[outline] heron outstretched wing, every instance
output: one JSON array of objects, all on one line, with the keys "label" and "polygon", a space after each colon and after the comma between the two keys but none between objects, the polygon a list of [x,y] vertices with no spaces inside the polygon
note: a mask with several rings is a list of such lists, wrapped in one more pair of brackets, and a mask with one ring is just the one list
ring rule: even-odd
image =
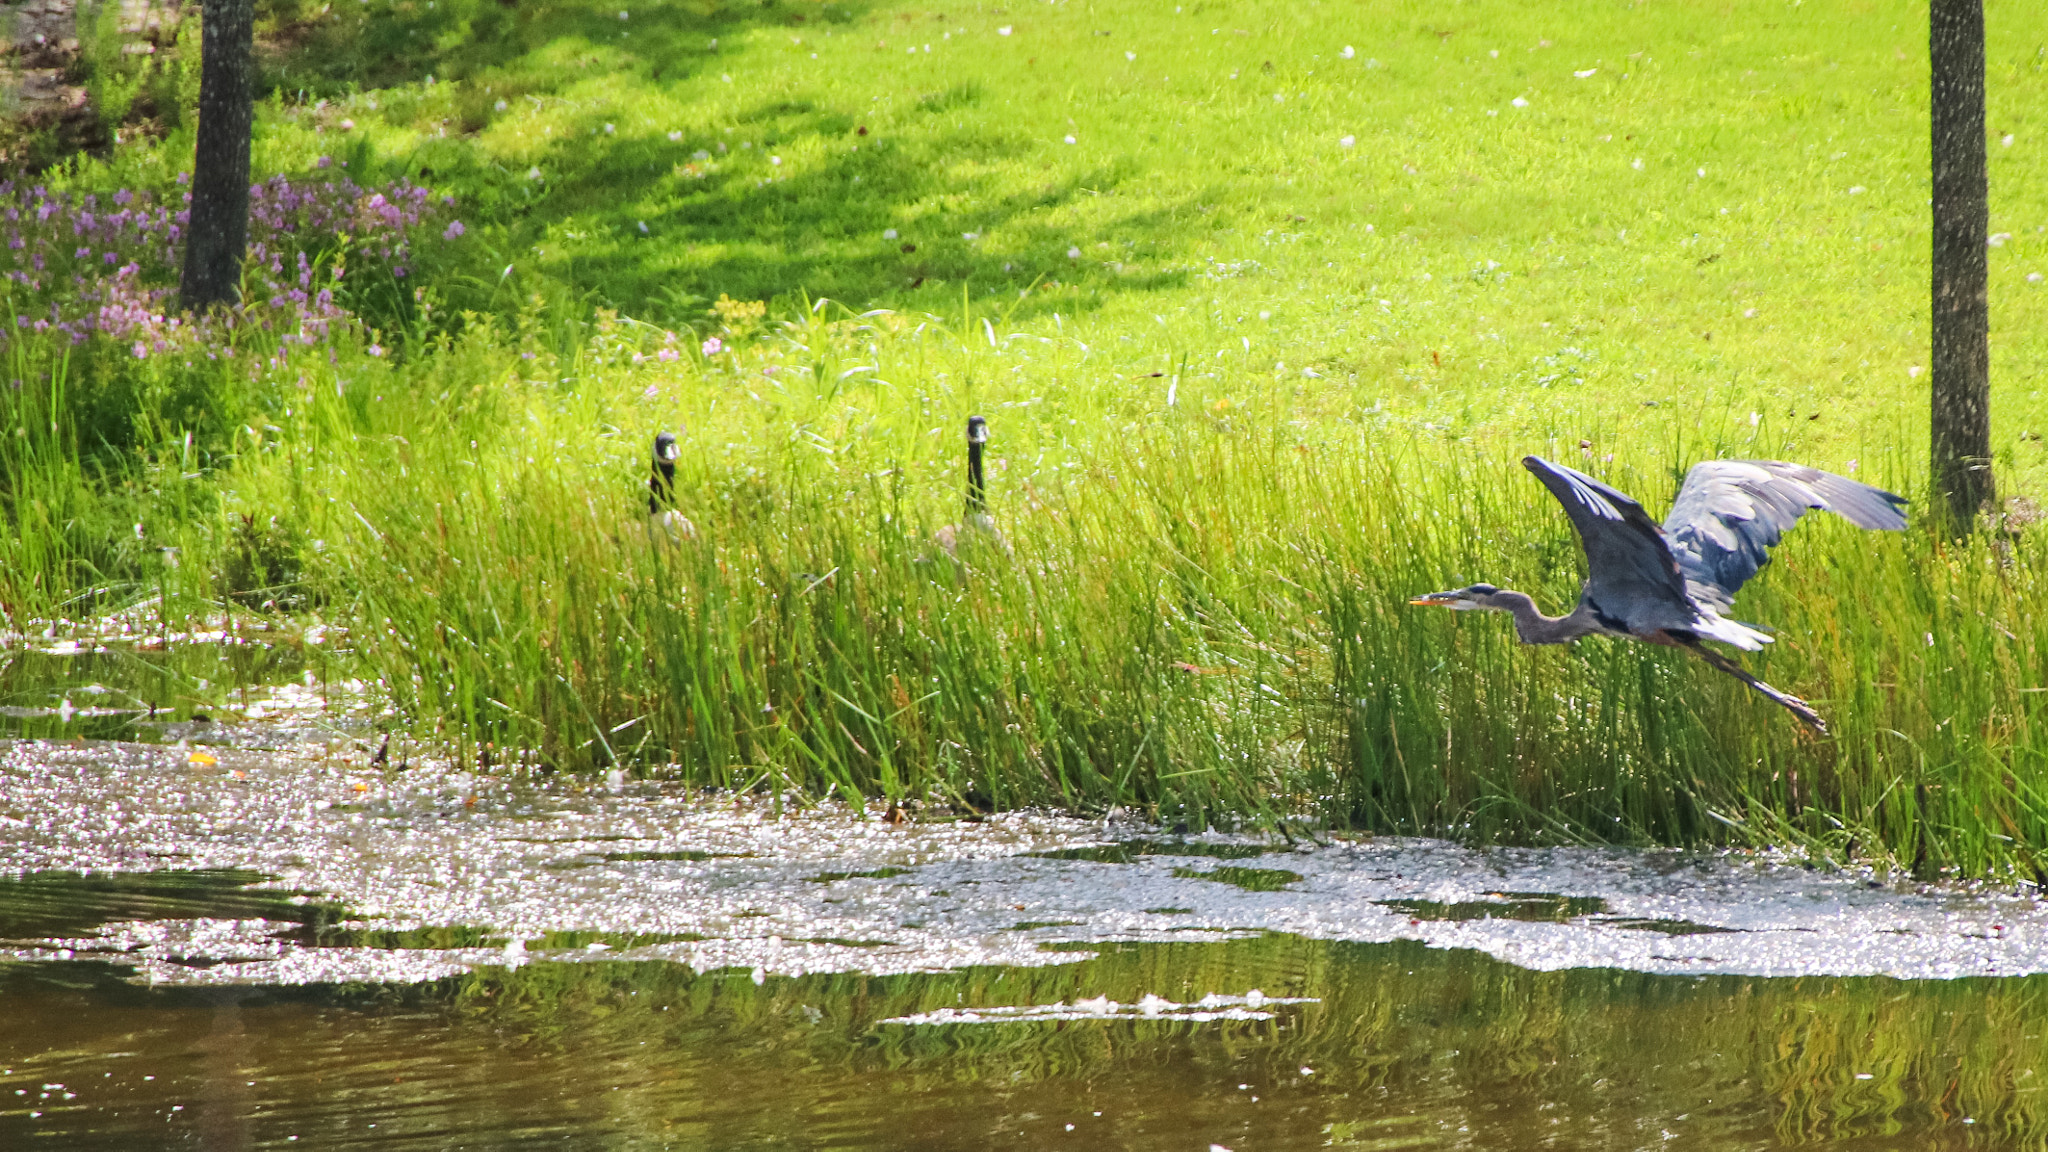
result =
[{"label": "heron outstretched wing", "polygon": [[1587,562],[1586,596],[1603,615],[1625,624],[1630,631],[1642,633],[1690,626],[1698,614],[1687,596],[1685,582],[1659,527],[1635,500],[1590,476],[1536,456],[1526,456],[1522,462],[1556,496],[1578,533]]},{"label": "heron outstretched wing", "polygon": [[1662,529],[1694,599],[1718,609],[1726,609],[1741,586],[1769,561],[1768,551],[1809,510],[1832,511],[1864,529],[1897,530],[1905,528],[1904,499],[1892,493],[1818,469],[1776,461],[1722,460],[1698,463],[1688,473]]}]

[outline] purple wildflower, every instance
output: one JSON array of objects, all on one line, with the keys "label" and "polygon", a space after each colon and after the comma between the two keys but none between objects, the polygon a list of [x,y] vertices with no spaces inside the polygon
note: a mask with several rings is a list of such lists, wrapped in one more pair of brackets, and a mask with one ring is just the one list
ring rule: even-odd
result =
[{"label": "purple wildflower", "polygon": [[[339,251],[343,257],[330,264],[330,278],[339,283],[347,267],[383,261],[393,277],[407,278],[414,244],[429,226],[460,235],[428,190],[402,180],[378,190],[363,188],[346,177],[328,182],[278,176],[252,185],[248,258],[245,265],[251,307],[237,315],[184,326],[166,307],[182,256],[181,233],[189,224],[189,193],[118,190],[104,197],[114,210],[100,211],[101,198],[0,183],[0,213],[11,225],[0,253],[0,280],[26,289],[17,299],[17,328],[61,332],[76,344],[104,334],[139,356],[181,348],[213,358],[232,357],[232,348],[208,347],[223,327],[252,323],[260,330],[276,331],[285,345],[312,345],[331,338],[337,321],[348,331],[355,323],[326,286],[315,291],[312,252]],[[39,277],[53,258],[66,273],[61,279]],[[29,316],[46,308],[49,319],[32,322]]]}]

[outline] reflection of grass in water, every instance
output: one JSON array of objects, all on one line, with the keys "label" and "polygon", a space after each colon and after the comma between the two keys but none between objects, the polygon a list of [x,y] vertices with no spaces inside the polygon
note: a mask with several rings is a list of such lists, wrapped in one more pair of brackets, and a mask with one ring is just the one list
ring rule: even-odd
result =
[{"label": "reflection of grass in water", "polygon": [[[1043,1116],[1049,1145],[1097,1109],[1132,1131],[1211,1131],[1247,1120],[1243,1082],[1269,1106],[1253,1113],[1273,1144],[1319,1146],[1334,1133],[1437,1133],[1466,1123],[1487,1147],[1520,1147],[1532,1131],[1563,1147],[1608,1147],[1614,1132],[1688,1113],[1685,1138],[1703,1148],[1813,1144],[1956,1149],[2048,1146],[2048,1115],[2028,1085],[2048,1054],[2048,978],[1934,980],[1656,976],[1610,970],[1526,971],[1469,951],[1331,943],[1270,934],[1220,943],[1087,945],[1071,965],[878,976],[834,973],[755,981],[747,967],[704,972],[661,962],[526,963],[424,985],[332,986],[243,990],[236,1025],[248,1039],[231,1075],[267,1082],[283,1117],[362,1085],[399,1108],[417,1104],[486,1145],[497,1132],[570,1124],[583,1140],[649,1146],[715,1127],[720,1147],[799,1142],[828,1110],[841,1146],[902,1147],[907,1117],[929,1147],[987,1147],[990,1114]],[[64,1035],[63,1068],[82,1082],[137,1063],[175,1072],[222,1010],[221,989],[138,989],[104,965],[0,965],[0,1052],[18,1075],[48,1054],[50,1035]],[[1134,1006],[1150,995],[1182,1003],[1253,990],[1318,1001],[1276,1008],[1275,1020],[1207,1023],[1147,1018],[934,1028],[874,1027],[876,1021],[945,1009],[1074,1003],[1099,997]],[[91,1115],[99,1145],[122,1123],[164,1125],[162,1114],[112,1109]],[[549,943],[571,948],[589,939],[562,935]]]},{"label": "reflection of grass in water", "polygon": [[[179,643],[165,649],[142,646],[149,633],[131,634],[102,647],[65,655],[28,650],[0,651],[0,733],[34,739],[88,739],[163,740],[160,724],[187,722],[202,714],[218,722],[239,719],[239,706],[262,699],[265,694],[250,688],[296,680],[309,671],[322,683],[349,660],[303,642],[303,630],[288,626],[274,632],[252,630],[235,643]],[[51,711],[67,699],[73,707],[120,710],[117,714],[63,718]],[[183,630],[190,622],[173,616],[169,627]]]},{"label": "reflection of grass in water", "polygon": [[670,943],[699,941],[706,938],[697,934],[618,933],[574,930],[556,930],[525,941],[529,949],[583,950],[594,944],[603,944],[614,949],[626,949]]},{"label": "reflection of grass in water", "polygon": [[1678,920],[1646,918],[1617,918],[1598,921],[1603,925],[1623,929],[1655,932],[1672,936],[1704,935],[1734,933],[1742,930]]},{"label": "reflection of grass in water", "polygon": [[1289,850],[1284,847],[1209,843],[1197,841],[1163,840],[1133,840],[1110,844],[1048,850],[1028,854],[1038,858],[1089,861],[1103,863],[1129,863],[1142,856],[1196,856],[1223,859],[1248,859],[1271,853]]},{"label": "reflection of grass in water", "polygon": [[825,884],[851,879],[887,879],[907,874],[911,870],[899,868],[885,867],[867,871],[841,872],[826,872],[805,878],[811,882]]},{"label": "reflection of grass in water", "polygon": [[[503,948],[511,939],[501,931],[465,926],[427,926],[409,929],[356,928],[331,926],[322,928],[309,942],[322,947],[356,947],[393,950]],[[700,941],[706,938],[698,934],[619,933],[584,930],[555,930],[536,936],[522,937],[522,944],[527,952],[566,951],[588,951],[595,944],[614,951],[671,943]]]},{"label": "reflection of grass in water", "polygon": [[636,851],[604,853],[595,857],[551,862],[546,867],[558,869],[570,869],[596,866],[607,863],[642,862],[701,862],[716,859],[751,858],[757,854],[749,852],[717,852],[702,850],[678,850],[674,851]]},{"label": "reflection of grass in water", "polygon": [[308,942],[320,947],[398,950],[503,948],[509,939],[501,933],[471,926],[426,926],[408,929],[372,928],[355,928],[344,925],[329,925],[311,934]]},{"label": "reflection of grass in water", "polygon": [[1288,870],[1221,866],[1205,870],[1178,866],[1171,871],[1174,877],[1201,879],[1229,884],[1248,891],[1261,892],[1280,891],[1290,884],[1302,881],[1304,876]]},{"label": "reflection of grass in water", "polygon": [[1442,902],[1414,899],[1400,899],[1377,902],[1385,907],[1405,913],[1418,920],[1453,921],[1496,919],[1562,923],[1581,916],[1596,915],[1606,910],[1606,902],[1601,898],[1564,896],[1556,894],[1503,892],[1490,895],[1498,898],[1465,902]]},{"label": "reflection of grass in water", "polygon": [[[1068,966],[893,976],[821,975],[754,983],[743,969],[703,975],[664,965],[539,965],[452,982],[456,1002],[500,1031],[542,1031],[629,1052],[641,1042],[664,1071],[710,1054],[734,1094],[760,1084],[762,1111],[885,1075],[931,1086],[930,1122],[948,1123],[986,1107],[984,1084],[998,1083],[1017,1109],[1093,1084],[1090,1108],[1124,1107],[1140,1118],[1210,1108],[1217,1083],[1251,1082],[1308,1110],[1307,1127],[1370,1119],[1377,1099],[1392,1113],[1443,1107],[1468,1118],[1477,1099],[1505,1134],[1531,1124],[1590,1145],[1613,1117],[1695,1114],[1695,1138],[1744,1145],[1883,1137],[1932,1147],[1961,1114],[1975,1117],[1981,1139],[2035,1148],[2048,1136],[2048,1119],[2025,1089],[2025,1073],[2048,1057],[2048,980],[1903,981],[1835,978],[1665,977],[1604,970],[1528,972],[1470,952],[1341,944],[1268,936],[1216,944],[1090,945],[1094,957]],[[1098,996],[1134,1005],[1150,994],[1182,1002],[1251,989],[1321,1001],[1282,1009],[1279,1021],[1201,1025],[1167,1020],[870,1030],[877,1019],[966,1006],[1070,1003]],[[668,1093],[696,1091],[687,1079],[622,1085],[644,1117],[687,1106]],[[1447,1072],[1460,1089],[1442,1097]]]},{"label": "reflection of grass in water", "polygon": [[248,870],[167,870],[142,873],[94,873],[44,872],[0,879],[0,939],[31,939],[81,936],[108,922],[203,918],[271,920],[316,929],[337,915],[337,910],[324,905],[294,902],[290,892],[248,887],[271,878]]},{"label": "reflection of grass in water", "polygon": [[[510,940],[501,931],[465,925],[432,925],[409,928],[365,927],[337,906],[295,899],[293,893],[249,887],[269,879],[265,874],[242,870],[170,871],[81,875],[50,872],[0,880],[0,939],[28,940],[81,937],[111,922],[201,919],[265,920],[277,922],[276,937],[309,947],[408,950],[503,948]],[[585,950],[595,943],[617,950],[704,939],[699,935],[557,930],[523,940],[528,951]]]}]

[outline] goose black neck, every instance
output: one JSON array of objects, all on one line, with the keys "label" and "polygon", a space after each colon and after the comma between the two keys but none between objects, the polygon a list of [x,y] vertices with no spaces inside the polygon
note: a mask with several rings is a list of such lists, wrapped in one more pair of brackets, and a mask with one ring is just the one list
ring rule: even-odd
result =
[{"label": "goose black neck", "polygon": [[983,464],[983,443],[971,440],[968,445],[968,482],[967,507],[970,512],[979,512],[985,510],[985,494]]},{"label": "goose black neck", "polygon": [[673,490],[675,467],[673,462],[658,459],[654,462],[649,484],[650,491],[649,504],[649,514],[655,514],[674,506]]}]

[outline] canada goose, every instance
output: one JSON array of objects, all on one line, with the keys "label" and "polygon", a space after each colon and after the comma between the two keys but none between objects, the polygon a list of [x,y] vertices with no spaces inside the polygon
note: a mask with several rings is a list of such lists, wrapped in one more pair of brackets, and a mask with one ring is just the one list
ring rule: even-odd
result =
[{"label": "canada goose", "polygon": [[1011,549],[986,508],[983,462],[984,446],[989,437],[987,422],[982,416],[974,415],[967,419],[968,484],[963,523],[942,527],[935,534],[935,542],[949,555],[958,557],[958,550],[963,542],[977,539],[995,546],[1007,553]]},{"label": "canada goose", "polygon": [[651,536],[677,542],[696,538],[695,526],[675,508],[674,488],[675,462],[681,453],[676,437],[672,432],[664,431],[657,434],[653,448],[650,474],[647,522]]}]

